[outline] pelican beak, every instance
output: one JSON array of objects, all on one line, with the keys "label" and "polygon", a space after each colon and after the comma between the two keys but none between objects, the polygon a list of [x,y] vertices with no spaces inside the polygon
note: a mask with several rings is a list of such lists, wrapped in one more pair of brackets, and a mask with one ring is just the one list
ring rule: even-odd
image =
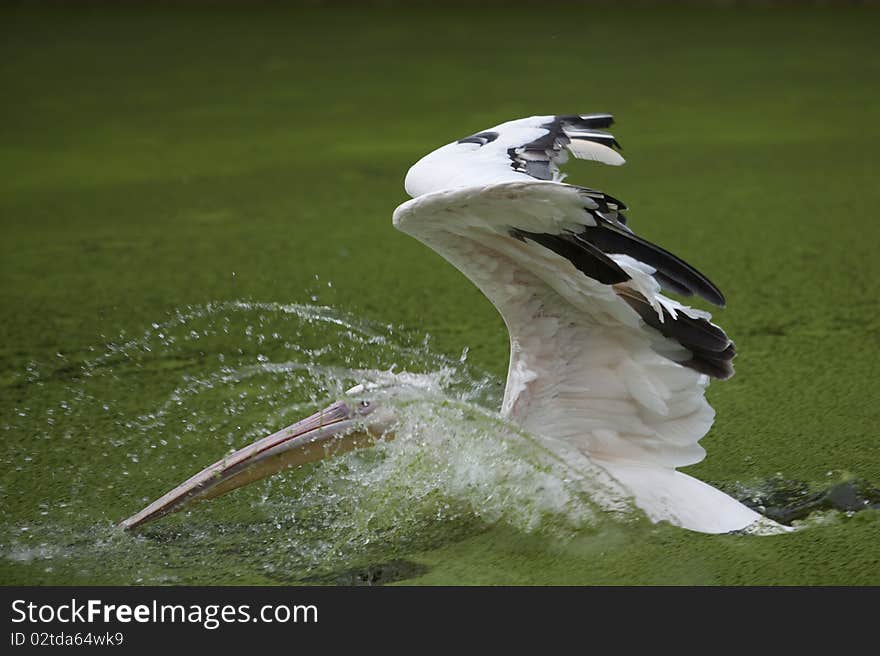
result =
[{"label": "pelican beak", "polygon": [[363,418],[375,409],[366,401],[355,408],[345,402],[339,401],[321,411],[268,436],[260,439],[212,464],[176,487],[140,511],[120,523],[121,529],[130,530],[143,524],[179,510],[190,503],[213,498],[286,469],[372,444],[385,435],[380,429],[364,426]]}]

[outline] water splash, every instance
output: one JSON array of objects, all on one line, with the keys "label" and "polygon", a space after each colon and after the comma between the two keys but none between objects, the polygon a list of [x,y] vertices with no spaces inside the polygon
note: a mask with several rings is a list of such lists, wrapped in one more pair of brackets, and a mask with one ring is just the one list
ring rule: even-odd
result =
[{"label": "water splash", "polygon": [[[28,363],[19,376],[2,380],[14,411],[0,418],[0,457],[4,473],[0,481],[0,579],[7,583],[136,584],[273,583],[382,581],[419,573],[425,567],[411,561],[414,553],[485,531],[536,537],[541,544],[607,544],[609,534],[634,545],[658,530],[621,502],[589,461],[566,445],[526,435],[488,409],[499,407],[504,382],[468,364],[466,351],[453,359],[433,351],[428,337],[401,327],[366,321],[326,306],[235,301],[181,308],[134,335],[122,333],[104,345]],[[384,399],[397,407],[396,441],[298,469],[151,524],[138,536],[116,530],[116,523],[221,455],[317,410],[355,384],[404,382],[409,392]],[[849,520],[826,491],[804,496],[798,488],[797,510],[827,509],[795,524],[805,528]],[[775,502],[761,484],[727,491],[766,510]],[[868,511],[851,521],[877,521]]]},{"label": "water splash", "polygon": [[[429,338],[400,327],[369,322],[325,306],[234,301],[179,309],[136,336],[122,334],[103,348],[63,356],[53,363],[30,363],[26,375],[28,404],[2,425],[3,430],[37,433],[28,450],[6,448],[3,461],[14,473],[4,491],[18,509],[37,500],[38,508],[15,513],[36,518],[27,526],[9,522],[4,511],[0,553],[5,559],[34,568],[29,577],[51,579],[64,567],[67,577],[85,582],[182,583],[190,581],[296,581],[361,562],[382,562],[501,522],[523,532],[544,531],[559,536],[598,524],[596,500],[601,476],[586,459],[561,444],[537,441],[485,409],[499,407],[503,382],[469,365],[465,354],[453,359],[431,351]],[[112,525],[219,456],[312,412],[356,383],[399,381],[410,372],[410,393],[386,400],[397,405],[396,440],[297,470],[154,524],[137,537],[119,534]],[[603,510],[625,510],[625,505],[608,495]],[[42,478],[45,486],[20,486],[15,483]],[[224,561],[223,571],[209,572]]]}]

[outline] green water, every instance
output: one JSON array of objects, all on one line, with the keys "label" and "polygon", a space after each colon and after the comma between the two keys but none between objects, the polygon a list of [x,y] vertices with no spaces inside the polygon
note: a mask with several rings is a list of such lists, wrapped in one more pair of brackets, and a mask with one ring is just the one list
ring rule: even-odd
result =
[{"label": "green water", "polygon": [[[738,343],[737,376],[708,390],[719,418],[704,442],[709,457],[687,472],[727,489],[757,486],[779,474],[821,489],[845,477],[880,483],[880,442],[877,438],[878,257],[876,158],[879,144],[877,10],[421,9],[4,9],[0,15],[0,222],[0,331],[0,582],[43,584],[380,582],[429,583],[805,583],[880,584],[880,513],[814,515],[804,530],[778,537],[705,536],[640,521],[601,519],[566,471],[479,409],[497,404],[507,362],[506,330],[492,308],[455,269],[389,225],[407,166],[433,147],[507,119],[539,113],[613,111],[629,164],[621,169],[576,164],[571,178],[625,199],[633,227],[709,273],[727,295],[728,307],[716,316]],[[306,414],[360,378],[392,367],[425,373],[440,389],[421,398],[407,421],[411,441],[292,473],[151,525],[138,537],[120,535],[112,525],[229,449]]]}]

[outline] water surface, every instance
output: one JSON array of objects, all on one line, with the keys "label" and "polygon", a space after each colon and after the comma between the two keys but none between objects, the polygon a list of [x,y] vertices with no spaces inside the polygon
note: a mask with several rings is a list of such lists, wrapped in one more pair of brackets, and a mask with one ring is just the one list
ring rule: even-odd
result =
[{"label": "water surface", "polygon": [[[852,476],[877,487],[880,476],[876,371],[878,340],[876,178],[878,76],[874,10],[562,9],[549,24],[546,7],[510,10],[446,9],[183,9],[138,7],[71,10],[3,7],[0,71],[6,96],[0,128],[0,497],[0,581],[7,583],[269,583],[314,582],[528,583],[880,583],[880,524],[876,511],[815,513],[804,530],[783,537],[704,536],[595,511],[583,467],[494,417],[508,363],[504,325],[479,292],[437,256],[389,225],[407,167],[431,148],[511,118],[539,113],[614,111],[628,164],[620,169],[577,164],[570,178],[625,199],[634,228],[707,272],[729,299],[718,320],[738,343],[737,376],[708,390],[719,419],[704,441],[709,457],[687,472],[744,496],[779,478],[820,490]],[[356,382],[388,371],[421,374],[422,392],[401,407],[403,440],[280,477],[150,525],[137,537],[119,534],[113,524],[223,453],[315,410]],[[525,56],[512,57],[511,35],[535,34],[543,35]]]}]

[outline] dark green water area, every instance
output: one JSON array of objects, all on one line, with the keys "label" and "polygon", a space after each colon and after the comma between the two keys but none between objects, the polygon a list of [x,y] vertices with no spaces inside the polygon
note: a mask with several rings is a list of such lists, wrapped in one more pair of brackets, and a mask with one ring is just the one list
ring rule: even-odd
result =
[{"label": "dark green water area", "polygon": [[[548,6],[422,8],[49,7],[6,4],[0,18],[0,584],[880,584],[880,398],[877,393],[880,335],[877,154],[880,150],[880,65],[877,9],[633,9]],[[737,343],[736,376],[707,390],[718,419],[703,443],[709,456],[687,471],[800,528],[786,536],[702,535],[632,517],[624,521],[597,513],[575,472],[494,416],[507,370],[507,335],[501,318],[475,288],[441,258],[390,225],[409,165],[435,147],[506,120],[534,114],[613,111],[628,166],[570,165],[570,179],[623,198],[634,229],[705,271],[727,294],[728,306],[714,315]],[[390,370],[422,373],[426,394],[405,404],[399,441],[284,474],[147,526],[137,536],[120,533],[114,524],[221,455],[319,408],[356,383]]]}]

